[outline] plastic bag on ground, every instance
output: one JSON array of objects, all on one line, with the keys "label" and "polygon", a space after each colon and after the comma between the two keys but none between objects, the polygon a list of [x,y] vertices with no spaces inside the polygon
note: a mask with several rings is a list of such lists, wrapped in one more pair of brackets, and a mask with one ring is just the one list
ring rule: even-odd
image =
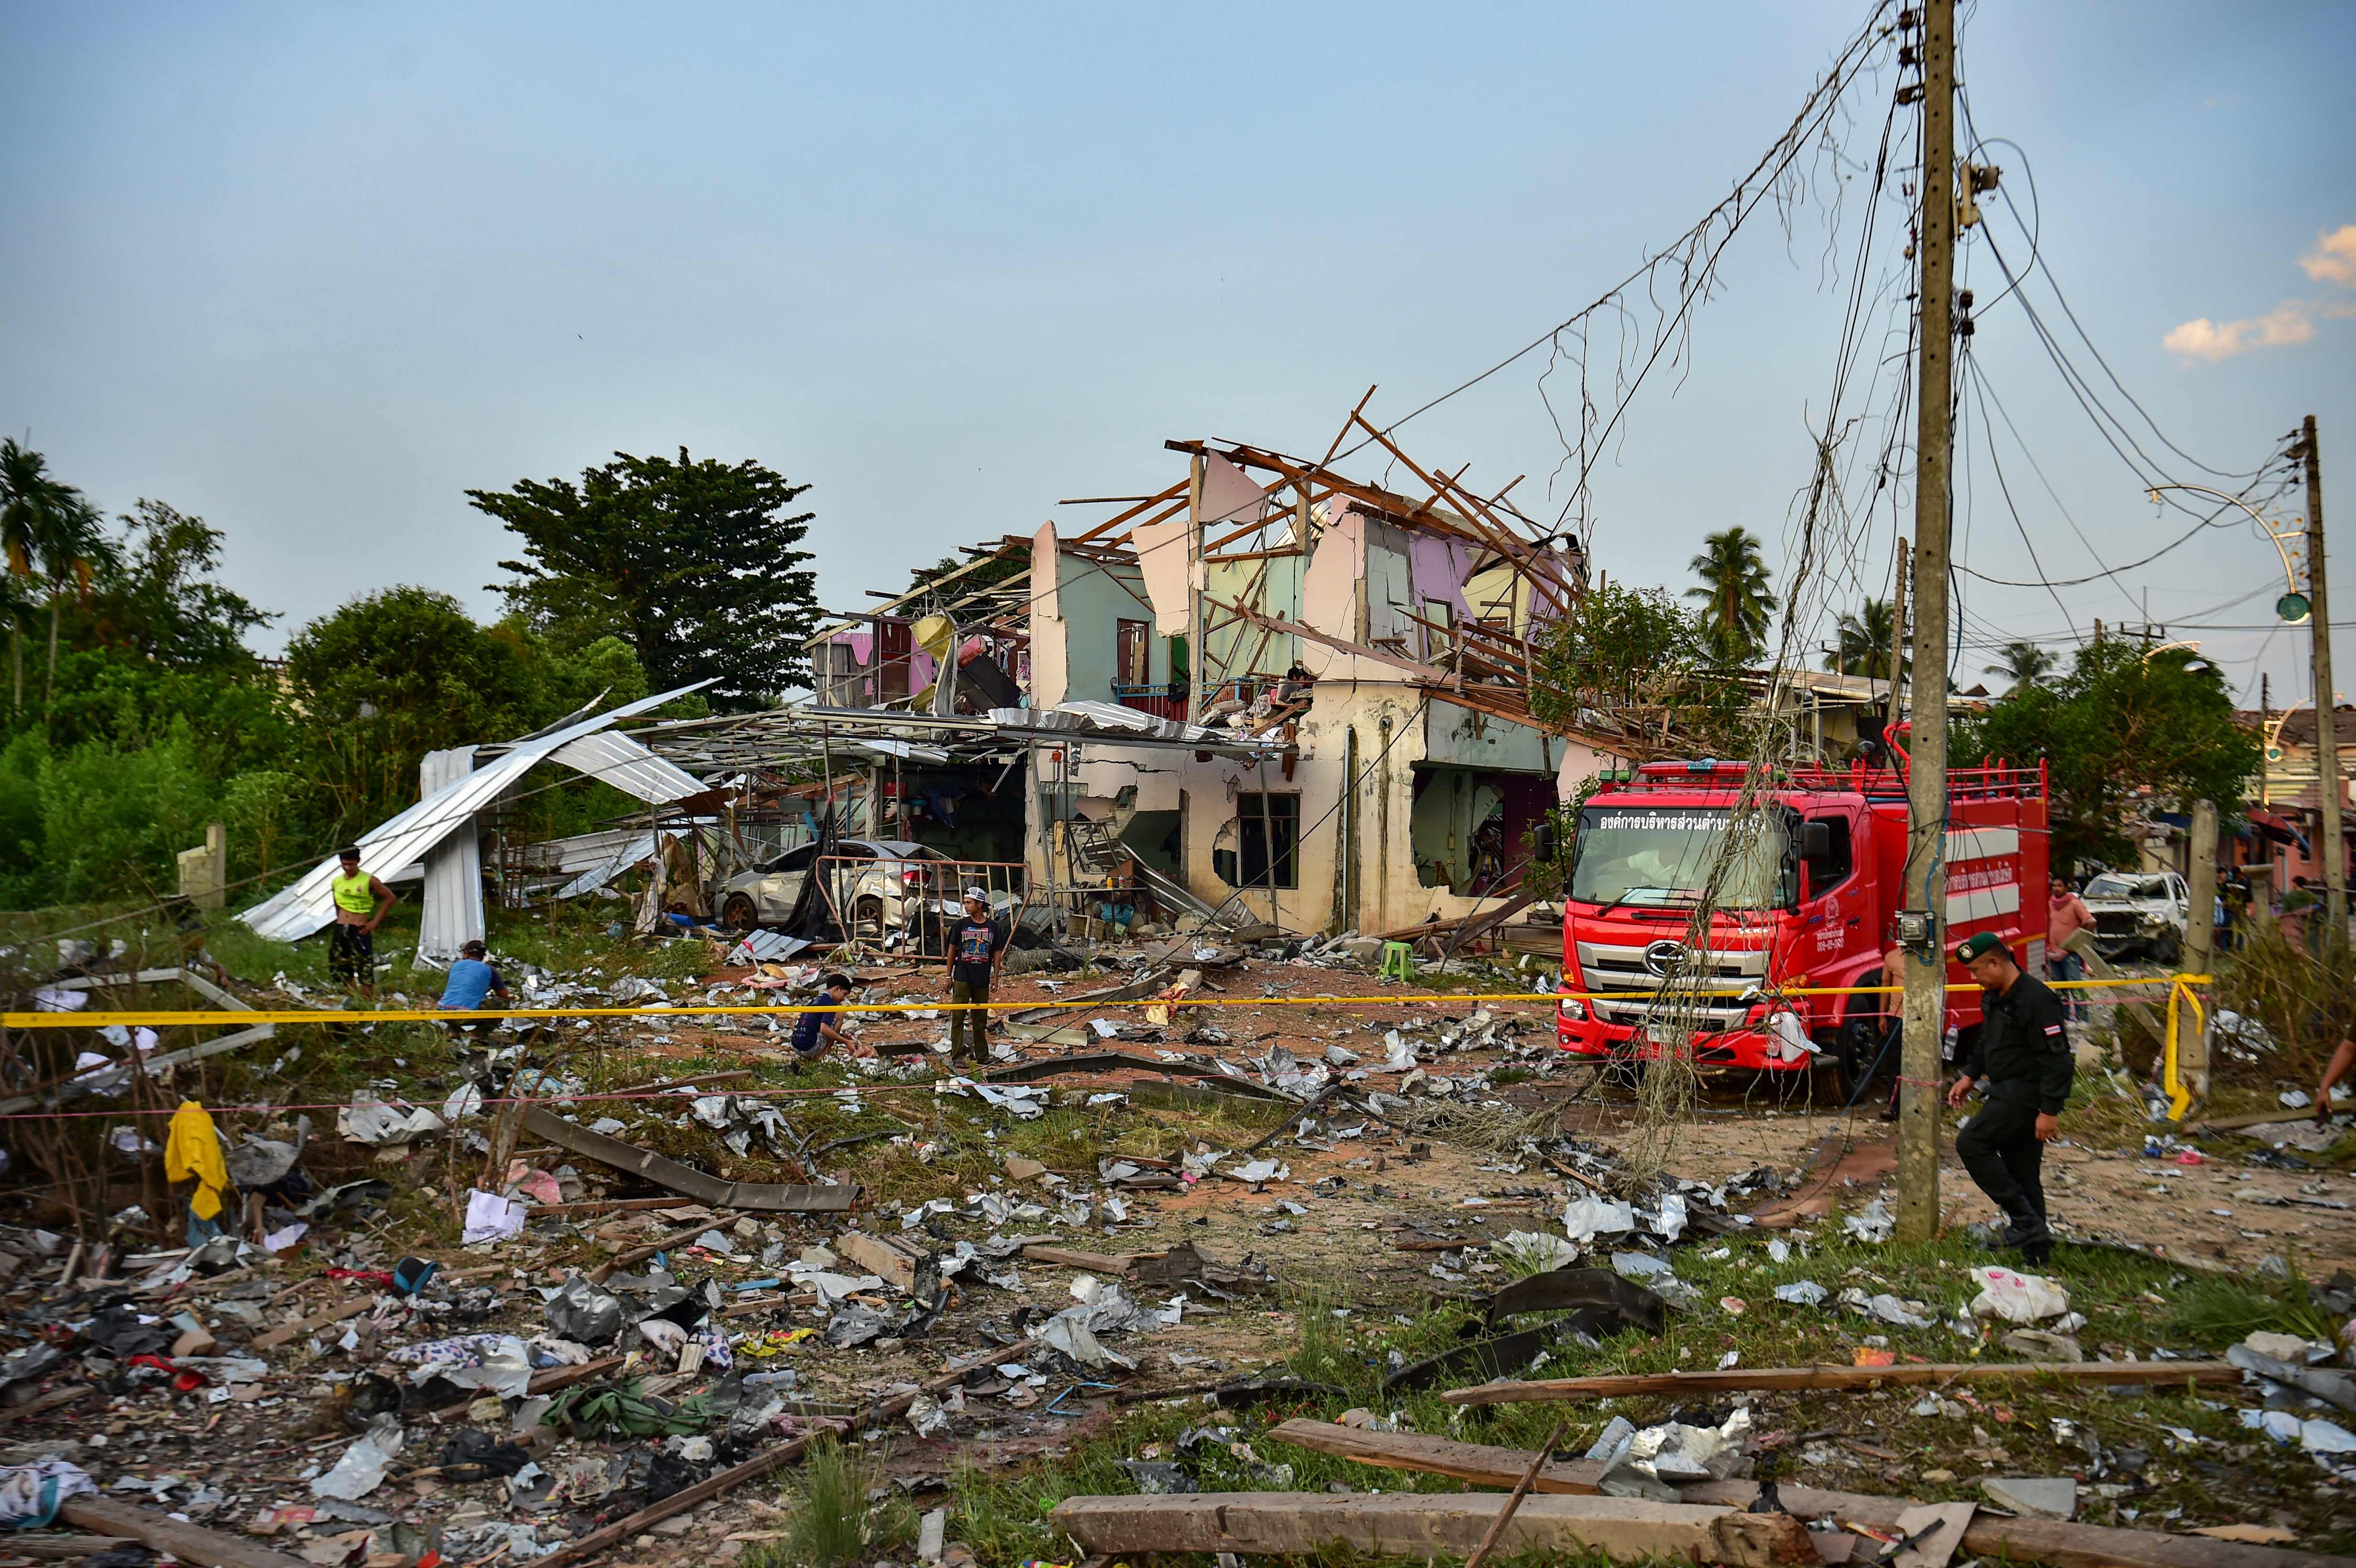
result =
[{"label": "plastic bag on ground", "polygon": [[545,1311],[551,1328],[562,1338],[586,1345],[608,1344],[619,1335],[624,1320],[624,1307],[619,1298],[582,1275],[574,1274],[549,1297]]},{"label": "plastic bag on ground", "polygon": [[400,1346],[387,1352],[386,1360],[398,1363],[418,1365],[410,1381],[420,1385],[437,1374],[458,1387],[483,1390],[504,1398],[522,1396],[531,1377],[529,1350],[523,1340],[513,1335],[477,1334]]},{"label": "plastic bag on ground", "polygon": [[2067,1292],[2057,1281],[2040,1276],[2023,1275],[1999,1265],[1975,1267],[1968,1272],[1983,1287],[1969,1307],[1973,1317],[1999,1318],[2009,1323],[2029,1325],[2063,1315],[2071,1310]]},{"label": "plastic bag on ground", "polygon": [[1878,1243],[1888,1241],[1894,1232],[1895,1220],[1883,1199],[1877,1197],[1862,1211],[1844,1217],[1843,1225],[1847,1232],[1860,1241]]},{"label": "plastic bag on ground", "polygon": [[398,1416],[387,1411],[373,1416],[364,1435],[348,1447],[334,1467],[312,1480],[310,1487],[313,1496],[351,1502],[369,1494],[383,1482],[390,1461],[401,1452],[404,1438]]},{"label": "plastic bag on ground", "polygon": [[98,1488],[82,1468],[61,1459],[50,1458],[27,1465],[0,1467],[0,1523],[15,1529],[33,1529],[51,1523],[60,1504],[76,1495],[98,1495]]}]

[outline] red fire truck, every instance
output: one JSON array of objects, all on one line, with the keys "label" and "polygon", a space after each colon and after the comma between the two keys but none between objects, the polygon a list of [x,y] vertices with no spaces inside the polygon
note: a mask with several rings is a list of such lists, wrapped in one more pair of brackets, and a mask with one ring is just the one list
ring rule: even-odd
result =
[{"label": "red fire truck", "polygon": [[[1698,973],[1715,995],[1701,999],[1689,1043],[1698,1067],[1801,1073],[1818,1064],[1837,1066],[1853,1094],[1896,1073],[1898,1052],[1881,1053],[1898,1004],[1895,996],[1776,997],[1778,988],[1876,985],[1902,905],[1908,817],[1903,766],[1857,764],[1847,768],[1812,766],[1778,770],[1760,792],[1765,819],[1738,831],[1738,851],[1723,872]],[[1733,829],[1746,763],[1697,761],[1646,763],[1601,787],[1580,810],[1566,894],[1562,992],[1635,994],[1588,1001],[1566,995],[1557,1006],[1559,1045],[1575,1055],[1645,1060],[1662,1049],[1646,1029],[1660,986],[1684,964],[1694,910]],[[2048,841],[2045,770],[2000,764],[1952,771],[1944,848],[1945,948],[1981,930],[1997,931],[2031,974],[2043,974]],[[1981,1014],[1977,990],[1950,991],[1946,1021],[1952,1032],[1976,1029]],[[1968,982],[1960,965],[1950,964],[1951,982]]]}]

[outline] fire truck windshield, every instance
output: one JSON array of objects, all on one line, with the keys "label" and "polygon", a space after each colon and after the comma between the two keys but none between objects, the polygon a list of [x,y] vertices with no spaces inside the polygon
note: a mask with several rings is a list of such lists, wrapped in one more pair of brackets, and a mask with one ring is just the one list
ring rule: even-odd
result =
[{"label": "fire truck windshield", "polygon": [[[1661,906],[1696,903],[1721,855],[1728,851],[1731,813],[1723,807],[1648,806],[1589,806],[1580,813],[1569,897],[1575,901],[1601,905]],[[1772,810],[1743,831],[1719,884],[1719,905],[1731,910],[1789,906],[1795,889],[1782,812]]]}]

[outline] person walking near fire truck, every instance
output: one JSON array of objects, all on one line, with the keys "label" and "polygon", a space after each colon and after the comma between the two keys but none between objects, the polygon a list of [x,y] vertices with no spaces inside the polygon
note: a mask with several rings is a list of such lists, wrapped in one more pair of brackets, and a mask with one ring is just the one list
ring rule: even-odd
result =
[{"label": "person walking near fire truck", "polygon": [[1983,988],[1983,1025],[1948,1095],[1949,1105],[1959,1108],[1976,1083],[1983,1084],[1983,1104],[1954,1140],[1956,1152],[1975,1183],[2006,1213],[2009,1221],[1997,1244],[2019,1250],[2028,1263],[2042,1264],[2050,1257],[2052,1239],[2041,1179],[2043,1146],[2054,1136],[2074,1078],[2074,1055],[2066,1033],[2063,1003],[2043,982],[2024,973],[1997,933],[1984,931],[1964,940],[1955,955]]},{"label": "person walking near fire truck", "polygon": [[[2065,880],[2056,875],[2051,880],[2045,979],[2050,982],[2083,979],[2087,968],[2083,957],[2069,947],[2080,933],[2093,929],[2095,918],[2083,900]],[[2082,1021],[2087,1017],[2087,1005],[2082,994],[2065,999],[2065,1009],[2072,1019]]]}]

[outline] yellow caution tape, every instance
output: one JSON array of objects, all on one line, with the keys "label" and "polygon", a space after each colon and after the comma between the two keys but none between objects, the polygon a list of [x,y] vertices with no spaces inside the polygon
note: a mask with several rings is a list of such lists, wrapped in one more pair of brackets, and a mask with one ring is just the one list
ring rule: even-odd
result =
[{"label": "yellow caution tape", "polygon": [[[240,1010],[140,1009],[67,1012],[48,1010],[0,1012],[0,1027],[17,1029],[92,1028],[106,1025],[160,1027],[185,1024],[333,1024],[529,1019],[731,1017],[791,1017],[811,1012],[878,1014],[926,1011],[1099,1010],[1111,1008],[1322,1007],[1372,1008],[1420,1003],[1558,1003],[1565,999],[1618,1001],[1657,998],[1655,989],[1508,993],[1398,993],[1356,996],[1226,997],[1196,996],[1104,1000],[1040,998],[960,1003],[945,1000],[881,1003],[675,1004],[665,1006],[478,1009],[392,1008]],[[1676,991],[1676,996],[1695,997],[1754,996],[1762,1001],[1820,996],[1901,995],[1902,987],[1718,987]],[[2054,990],[2168,986],[2172,1000],[2190,986],[2214,983],[2211,976],[2179,976],[2048,982]],[[1952,994],[1982,988],[1968,983],[1945,986]]]}]

